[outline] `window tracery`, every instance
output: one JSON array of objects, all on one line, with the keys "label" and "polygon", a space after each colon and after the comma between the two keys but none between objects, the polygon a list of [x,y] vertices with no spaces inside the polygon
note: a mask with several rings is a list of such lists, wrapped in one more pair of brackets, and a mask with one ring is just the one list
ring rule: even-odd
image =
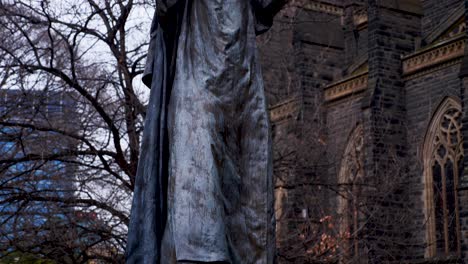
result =
[{"label": "window tracery", "polygon": [[449,97],[440,107],[433,119],[427,133],[424,146],[424,169],[425,181],[427,229],[427,257],[453,256],[459,254],[460,250],[460,234],[457,188],[459,178],[463,168],[462,164],[463,154],[463,144],[461,128],[461,105]]},{"label": "window tracery", "polygon": [[359,238],[362,227],[362,221],[360,221],[363,201],[362,200],[362,182],[364,175],[364,146],[363,129],[359,124],[354,130],[350,137],[341,162],[341,166],[339,174],[340,194],[338,202],[339,215],[341,220],[340,227],[340,233],[344,239],[342,244],[343,254],[343,259],[348,262],[354,257],[359,257]]}]

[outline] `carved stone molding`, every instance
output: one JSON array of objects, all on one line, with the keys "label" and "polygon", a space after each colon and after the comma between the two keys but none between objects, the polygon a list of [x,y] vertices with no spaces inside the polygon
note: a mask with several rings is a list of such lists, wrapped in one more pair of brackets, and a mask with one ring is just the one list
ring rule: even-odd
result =
[{"label": "carved stone molding", "polygon": [[465,4],[462,0],[458,7],[454,8],[453,12],[446,17],[445,21],[440,24],[431,31],[423,40],[424,43],[436,43],[440,41],[454,36],[460,33],[464,33],[465,22]]},{"label": "carved stone molding", "polygon": [[466,42],[463,35],[449,40],[443,41],[435,45],[421,50],[409,55],[403,57],[403,75],[406,76],[414,74],[442,64],[450,63],[454,60],[461,58],[464,55],[465,43]]},{"label": "carved stone molding", "polygon": [[368,22],[368,17],[367,13],[355,13],[357,14],[353,14],[353,22],[355,26],[357,29],[361,29],[366,27]]},{"label": "carved stone molding", "polygon": [[338,99],[343,97],[361,92],[367,89],[368,83],[368,72],[366,72],[356,75],[350,77],[330,85],[325,88],[324,97],[325,95],[325,101],[330,101]]},{"label": "carved stone molding", "polygon": [[302,106],[300,98],[292,98],[273,106],[269,108],[271,122],[277,122],[287,118],[287,117],[292,116],[300,112]]},{"label": "carved stone molding", "polygon": [[465,21],[461,21],[461,22],[457,24],[447,32],[446,33],[445,35],[441,36],[440,40],[445,40],[453,38],[457,36],[466,32],[466,23]]},{"label": "carved stone molding", "polygon": [[461,64],[462,60],[462,57],[443,63],[439,64],[435,66],[426,68],[422,70],[412,74],[404,76],[404,80],[406,81],[418,78],[422,76],[427,75],[440,70],[454,65]]},{"label": "carved stone molding", "polygon": [[309,2],[305,4],[304,8],[307,9],[315,11],[327,13],[332,15],[341,16],[344,14],[344,11],[342,7],[337,6],[329,4],[316,1],[307,1]]}]

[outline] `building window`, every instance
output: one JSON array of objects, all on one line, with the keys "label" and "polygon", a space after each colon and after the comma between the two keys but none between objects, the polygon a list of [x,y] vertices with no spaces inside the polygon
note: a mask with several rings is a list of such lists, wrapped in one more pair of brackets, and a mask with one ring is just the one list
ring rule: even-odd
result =
[{"label": "building window", "polygon": [[425,198],[427,225],[427,244],[426,257],[446,257],[459,255],[460,251],[460,233],[458,203],[457,189],[459,177],[462,171],[463,145],[461,127],[461,105],[453,99],[447,98],[436,113],[427,131],[424,147],[424,169],[425,191]]},{"label": "building window", "polygon": [[354,130],[349,139],[341,162],[341,166],[339,174],[340,195],[338,201],[338,208],[340,223],[340,235],[343,239],[341,245],[343,252],[343,258],[342,262],[348,262],[355,258],[359,258],[360,254],[359,249],[359,239],[362,232],[362,221],[359,220],[362,218],[363,201],[362,196],[362,182],[364,175],[364,149],[363,130],[362,126],[357,126]]}]

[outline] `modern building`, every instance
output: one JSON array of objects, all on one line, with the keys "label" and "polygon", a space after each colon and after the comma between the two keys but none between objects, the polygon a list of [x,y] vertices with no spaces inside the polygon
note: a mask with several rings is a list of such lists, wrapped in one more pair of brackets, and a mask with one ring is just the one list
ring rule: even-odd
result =
[{"label": "modern building", "polygon": [[0,253],[11,250],[15,250],[15,246],[22,245],[26,251],[35,252],[27,247],[37,244],[39,240],[48,241],[51,250],[59,249],[60,245],[52,245],[56,243],[65,243],[66,233],[71,233],[62,226],[71,226],[67,222],[76,220],[75,209],[59,201],[75,197],[76,183],[74,172],[75,168],[67,157],[59,158],[54,158],[55,154],[65,151],[73,151],[77,148],[75,140],[66,140],[58,131],[71,132],[76,129],[76,123],[75,102],[64,93],[7,89],[0,91]]}]

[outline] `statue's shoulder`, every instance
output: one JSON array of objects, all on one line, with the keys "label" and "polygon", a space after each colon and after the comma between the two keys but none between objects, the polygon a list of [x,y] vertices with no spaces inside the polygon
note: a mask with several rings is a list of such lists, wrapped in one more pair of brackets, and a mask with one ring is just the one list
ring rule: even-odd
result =
[{"label": "statue's shoulder", "polygon": [[285,5],[290,1],[288,0],[251,0],[252,7],[253,7],[256,20],[256,24],[255,27],[257,35],[261,34],[268,30],[272,26],[274,17],[283,7]]}]

